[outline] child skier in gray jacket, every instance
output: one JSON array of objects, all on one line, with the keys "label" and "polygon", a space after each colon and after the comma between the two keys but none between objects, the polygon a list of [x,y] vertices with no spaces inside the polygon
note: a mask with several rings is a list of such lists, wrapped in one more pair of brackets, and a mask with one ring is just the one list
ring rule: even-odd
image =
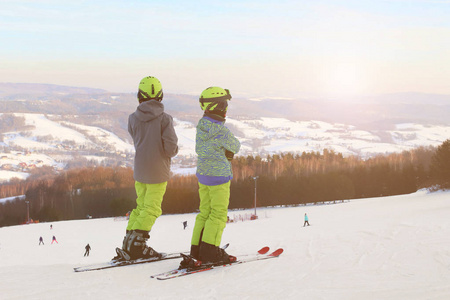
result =
[{"label": "child skier in gray jacket", "polygon": [[161,102],[163,98],[163,93],[161,84],[157,78],[149,76],[142,79],[139,86],[138,97],[139,105],[134,113],[129,116],[128,123],[128,130],[133,140],[135,151],[134,171],[135,187],[137,195],[136,208],[131,212],[126,230],[126,235],[123,241],[122,251],[118,251],[118,258],[127,260],[157,256],[161,255],[146,244],[149,237],[149,233],[156,220],[162,213],[161,206],[170,174],[171,158],[178,154],[177,137],[173,124],[173,118],[168,114],[164,112],[164,106]]}]

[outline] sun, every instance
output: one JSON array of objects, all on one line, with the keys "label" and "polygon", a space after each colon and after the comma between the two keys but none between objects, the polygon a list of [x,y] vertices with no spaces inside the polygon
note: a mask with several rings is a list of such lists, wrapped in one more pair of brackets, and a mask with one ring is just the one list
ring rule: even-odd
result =
[{"label": "sun", "polygon": [[323,91],[326,95],[331,96],[336,96],[340,97],[345,96],[353,96],[362,94],[365,92],[367,85],[365,82],[364,76],[362,71],[357,64],[351,63],[339,63],[330,65],[325,69],[323,81],[324,81]]}]

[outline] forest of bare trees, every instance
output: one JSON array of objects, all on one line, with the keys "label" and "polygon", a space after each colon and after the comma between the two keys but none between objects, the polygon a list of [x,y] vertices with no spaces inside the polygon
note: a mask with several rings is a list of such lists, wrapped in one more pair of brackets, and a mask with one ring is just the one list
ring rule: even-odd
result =
[{"label": "forest of bare trees", "polygon": [[[231,187],[230,209],[254,207],[254,177],[258,176],[257,183],[257,206],[294,205],[327,201],[394,195],[414,192],[421,188],[435,186],[450,187],[450,139],[438,147],[419,148],[411,151],[372,158],[366,160],[356,157],[344,157],[338,153],[326,149],[321,153],[312,153],[294,154],[290,153],[270,155],[263,157],[257,156],[237,157],[232,161],[234,176]],[[24,181],[13,180],[0,186],[0,198],[26,194],[26,199],[29,203],[30,218],[42,221],[66,220],[86,218],[86,216],[107,217],[124,215],[135,207],[135,194],[132,168],[114,167],[89,167],[91,168],[73,169],[55,174],[52,169],[41,169]],[[197,210],[199,201],[196,175],[189,176],[173,176],[169,182],[163,203],[163,213],[189,213]],[[26,221],[26,201],[17,199],[0,204],[0,226],[20,224]]]}]

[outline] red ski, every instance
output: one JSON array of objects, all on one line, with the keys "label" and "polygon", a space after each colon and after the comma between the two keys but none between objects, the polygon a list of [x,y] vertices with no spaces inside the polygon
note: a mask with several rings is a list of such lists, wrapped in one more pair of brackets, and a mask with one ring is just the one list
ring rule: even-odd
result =
[{"label": "red ski", "polygon": [[176,269],[166,272],[158,274],[151,276],[151,278],[155,278],[159,280],[165,280],[193,274],[208,271],[219,268],[228,267],[233,265],[262,260],[279,257],[283,252],[282,247],[270,253],[269,254],[269,247],[262,247],[257,253],[253,254],[243,255],[237,256],[237,260],[231,263],[218,265],[212,265],[200,266],[194,269]]}]

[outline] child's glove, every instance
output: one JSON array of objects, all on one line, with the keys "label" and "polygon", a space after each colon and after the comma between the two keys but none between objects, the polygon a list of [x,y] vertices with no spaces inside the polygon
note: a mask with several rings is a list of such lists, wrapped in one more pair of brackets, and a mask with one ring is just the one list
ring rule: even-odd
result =
[{"label": "child's glove", "polygon": [[225,155],[228,161],[231,161],[233,159],[234,155],[234,153],[225,149]]}]

